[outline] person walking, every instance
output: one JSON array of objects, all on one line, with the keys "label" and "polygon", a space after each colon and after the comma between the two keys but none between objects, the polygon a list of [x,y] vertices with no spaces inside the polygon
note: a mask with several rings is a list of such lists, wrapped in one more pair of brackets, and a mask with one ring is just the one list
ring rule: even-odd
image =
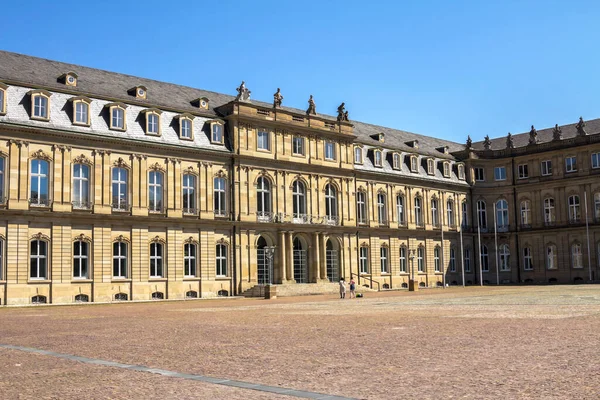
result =
[{"label": "person walking", "polygon": [[356,288],[356,284],[353,278],[351,278],[350,285],[349,284],[350,294],[350,298],[355,298],[356,296],[355,290]]},{"label": "person walking", "polygon": [[339,282],[340,288],[340,298],[343,299],[345,298],[346,290],[346,286],[344,278],[342,277]]}]

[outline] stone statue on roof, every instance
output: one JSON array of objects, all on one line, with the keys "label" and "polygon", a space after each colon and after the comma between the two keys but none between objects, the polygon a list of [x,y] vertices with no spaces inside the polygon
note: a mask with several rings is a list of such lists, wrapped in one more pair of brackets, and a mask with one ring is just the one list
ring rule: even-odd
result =
[{"label": "stone statue on roof", "polygon": [[285,98],[281,95],[280,90],[280,88],[277,88],[277,92],[273,95],[274,97],[273,107],[276,108],[280,108],[282,103],[282,100]]},{"label": "stone statue on roof", "polygon": [[553,140],[556,141],[562,140],[562,131],[560,127],[559,127],[557,123],[553,129]]},{"label": "stone statue on roof", "polygon": [[491,148],[491,141],[489,137],[489,135],[486,135],[484,139],[484,149],[486,150],[490,150]]},{"label": "stone statue on roof", "polygon": [[529,139],[529,143],[530,145],[537,144],[538,142],[537,134],[537,130],[534,127],[534,125],[532,125],[531,128],[529,135],[530,135]]},{"label": "stone statue on roof", "polygon": [[315,103],[313,99],[313,95],[310,95],[310,97],[308,101],[309,105],[309,106],[306,112],[307,115],[316,115],[316,107]]},{"label": "stone statue on roof", "polygon": [[469,134],[466,142],[466,147],[467,149],[471,149],[472,147],[472,138],[471,140],[470,136]]},{"label": "stone statue on roof", "polygon": [[236,90],[238,94],[235,99],[237,101],[250,101],[250,97],[251,91],[246,88],[245,83],[243,80],[241,84]]},{"label": "stone statue on roof", "polygon": [[506,145],[507,149],[513,149],[515,148],[514,143],[513,137],[511,133],[509,132],[507,136],[507,138]]},{"label": "stone statue on roof", "polygon": [[343,101],[340,106],[337,109],[338,114],[337,119],[339,121],[348,121],[348,113],[349,112],[345,111],[345,104]]},{"label": "stone statue on roof", "polygon": [[576,127],[578,135],[583,136],[587,135],[587,133],[585,129],[586,124],[585,123],[583,120],[584,119],[580,116],[579,122],[577,123]]}]

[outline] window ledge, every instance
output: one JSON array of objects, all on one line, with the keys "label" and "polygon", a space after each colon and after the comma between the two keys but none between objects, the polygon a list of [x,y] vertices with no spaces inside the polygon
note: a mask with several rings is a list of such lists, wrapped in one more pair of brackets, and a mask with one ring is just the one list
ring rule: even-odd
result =
[{"label": "window ledge", "polygon": [[216,275],[215,280],[220,281],[218,280],[223,281],[230,281],[231,279],[231,277],[223,276],[217,276]]},{"label": "window ledge", "polygon": [[50,284],[51,282],[51,280],[47,279],[41,279],[29,278],[27,282],[27,283],[32,284]]},{"label": "window ledge", "polygon": [[92,125],[89,123],[73,122],[72,125],[80,127],[89,127]]},{"label": "window ledge", "polygon": [[306,157],[305,154],[293,153],[292,152],[292,156],[295,157],[300,158],[304,158]]},{"label": "window ledge", "polygon": [[112,278],[111,283],[128,283],[132,282],[132,279],[126,278]]},{"label": "window ledge", "polygon": [[127,131],[126,130],[126,128],[110,127],[109,130],[123,132]]},{"label": "window ledge", "polygon": [[199,281],[202,279],[199,277],[187,276],[189,277],[185,277],[184,276],[183,281]]},{"label": "window ledge", "polygon": [[149,282],[166,282],[167,280],[167,278],[161,277],[150,277],[149,280]]},{"label": "window ledge", "polygon": [[194,141],[193,136],[192,138],[184,137],[180,136],[179,138],[182,140],[189,141],[191,142]]},{"label": "window ledge", "polygon": [[50,118],[46,117],[39,117],[33,116],[29,118],[32,120],[34,120],[48,122],[50,121]]},{"label": "window ledge", "polygon": [[76,278],[72,278],[71,283],[93,283],[94,281],[93,279],[87,278],[82,278],[80,279]]}]

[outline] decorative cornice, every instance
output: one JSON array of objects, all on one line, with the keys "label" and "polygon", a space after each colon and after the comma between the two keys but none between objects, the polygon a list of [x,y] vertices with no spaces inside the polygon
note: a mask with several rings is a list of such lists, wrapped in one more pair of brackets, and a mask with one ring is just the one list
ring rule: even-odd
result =
[{"label": "decorative cornice", "polygon": [[89,243],[93,242],[92,241],[92,239],[88,236],[83,233],[80,234],[74,237],[73,241],[81,241]]},{"label": "decorative cornice", "polygon": [[165,171],[164,166],[163,167],[160,163],[156,162],[148,167],[149,170],[155,171],[159,171],[163,172]]},{"label": "decorative cornice", "polygon": [[72,159],[72,163],[75,164],[81,164],[92,165],[93,163],[88,157],[83,154],[79,155]]},{"label": "decorative cornice", "polygon": [[150,243],[155,243],[166,244],[166,240],[157,235],[158,236],[156,236],[150,240]]},{"label": "decorative cornice", "polygon": [[122,235],[119,235],[113,239],[113,242],[121,242],[130,243],[130,240],[126,237]]},{"label": "decorative cornice", "polygon": [[122,157],[120,157],[112,164],[116,167],[123,168],[127,168],[129,169],[130,167]]},{"label": "decorative cornice", "polygon": [[46,154],[42,149],[40,149],[35,152],[30,154],[30,158],[35,159],[40,159],[48,161],[52,161],[53,159],[50,155]]},{"label": "decorative cornice", "polygon": [[184,244],[192,244],[197,245],[200,243],[193,237],[191,236],[184,240]]},{"label": "decorative cornice", "polygon": [[7,144],[10,146],[11,145],[15,145],[20,148],[20,147],[24,146],[27,147],[29,146],[29,142],[21,140],[11,139],[10,139]]},{"label": "decorative cornice", "polygon": [[224,246],[229,246],[229,242],[224,238],[219,239],[216,243],[217,244],[226,245]]},{"label": "decorative cornice", "polygon": [[31,236],[30,239],[31,240],[37,240],[50,241],[50,237],[46,235],[41,232],[38,232],[38,233]]}]

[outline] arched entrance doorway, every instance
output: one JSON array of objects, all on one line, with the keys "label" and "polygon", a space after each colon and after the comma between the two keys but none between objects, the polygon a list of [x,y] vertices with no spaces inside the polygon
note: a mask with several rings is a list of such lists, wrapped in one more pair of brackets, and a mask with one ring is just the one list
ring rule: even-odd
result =
[{"label": "arched entrance doorway", "polygon": [[257,283],[263,285],[272,283],[273,257],[272,251],[270,251],[267,241],[264,237],[260,236],[257,242]]},{"label": "arched entrance doorway", "polygon": [[339,267],[339,248],[338,243],[334,240],[328,239],[326,245],[326,261],[327,277],[330,282],[338,282],[340,278]]},{"label": "arched entrance doorway", "polygon": [[296,237],[293,242],[293,260],[294,278],[297,283],[308,283],[307,251],[306,250],[307,246],[303,239]]}]

